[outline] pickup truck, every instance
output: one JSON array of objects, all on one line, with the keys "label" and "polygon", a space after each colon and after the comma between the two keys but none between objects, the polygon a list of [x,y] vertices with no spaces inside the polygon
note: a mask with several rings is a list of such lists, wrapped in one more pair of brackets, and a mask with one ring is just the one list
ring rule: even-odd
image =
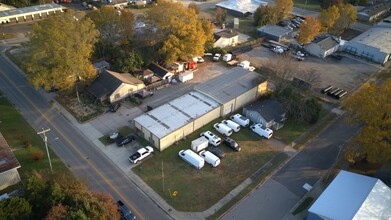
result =
[{"label": "pickup truck", "polygon": [[151,146],[147,146],[145,147],[140,149],[135,153],[129,157],[129,161],[134,164],[135,164],[142,160],[148,156],[154,151],[152,147]]}]

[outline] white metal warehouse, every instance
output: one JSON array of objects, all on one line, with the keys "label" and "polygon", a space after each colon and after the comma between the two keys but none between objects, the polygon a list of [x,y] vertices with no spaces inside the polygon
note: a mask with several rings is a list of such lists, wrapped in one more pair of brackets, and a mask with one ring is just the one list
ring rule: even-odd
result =
[{"label": "white metal warehouse", "polygon": [[237,67],[195,87],[195,91],[180,97],[149,112],[134,119],[134,124],[137,130],[141,131],[144,138],[150,142],[161,151],[215,119],[219,117],[236,111],[244,105],[254,100],[267,90],[267,81],[257,73],[253,72]]},{"label": "white metal warehouse", "polygon": [[54,14],[62,12],[64,8],[60,5],[53,3],[49,3],[51,4],[46,4],[13,9],[9,10],[1,11],[0,14],[0,23],[4,23],[17,22],[20,20],[33,20],[36,18],[40,18],[49,16],[50,14]]},{"label": "white metal warehouse", "polygon": [[[383,64],[389,60],[391,56],[390,57],[391,51],[391,23],[384,22],[380,22],[373,27],[345,44],[343,50],[346,52],[377,63]],[[391,17],[387,19],[391,20]]]}]

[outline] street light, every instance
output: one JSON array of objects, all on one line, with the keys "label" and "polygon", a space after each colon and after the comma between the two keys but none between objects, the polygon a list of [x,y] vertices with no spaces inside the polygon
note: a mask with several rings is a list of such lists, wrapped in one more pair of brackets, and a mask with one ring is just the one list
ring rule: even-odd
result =
[{"label": "street light", "polygon": [[46,132],[50,131],[50,128],[49,128],[45,130],[44,129],[43,127],[41,132],[37,132],[38,135],[43,134],[44,136],[44,141],[45,145],[48,158],[51,172],[53,173],[52,165],[49,152],[48,150],[47,139]]}]

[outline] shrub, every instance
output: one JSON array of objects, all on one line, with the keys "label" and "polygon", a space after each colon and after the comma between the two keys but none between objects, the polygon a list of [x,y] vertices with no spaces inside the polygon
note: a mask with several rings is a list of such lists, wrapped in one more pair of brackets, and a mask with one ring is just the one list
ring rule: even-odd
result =
[{"label": "shrub", "polygon": [[32,153],[32,158],[34,161],[38,161],[42,160],[44,156],[44,152],[40,150]]},{"label": "shrub", "polygon": [[32,146],[31,142],[27,140],[25,140],[24,143],[25,148],[31,148]]}]

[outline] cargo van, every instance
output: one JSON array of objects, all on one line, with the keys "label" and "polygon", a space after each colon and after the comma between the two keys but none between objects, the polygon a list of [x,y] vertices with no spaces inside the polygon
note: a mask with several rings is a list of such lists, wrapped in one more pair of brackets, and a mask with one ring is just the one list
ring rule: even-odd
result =
[{"label": "cargo van", "polygon": [[212,153],[208,151],[204,150],[199,153],[199,154],[205,161],[206,162],[214,167],[216,167],[220,164],[220,160],[219,157],[218,157]]},{"label": "cargo van", "polygon": [[230,117],[230,119],[236,123],[242,126],[243,127],[245,127],[249,125],[250,121],[250,120],[243,116],[239,114],[236,114]]},{"label": "cargo van", "polygon": [[189,149],[185,149],[187,150],[181,150],[178,155],[184,160],[191,165],[197,169],[201,169],[204,166],[205,160],[201,157]]},{"label": "cargo van", "polygon": [[231,128],[234,132],[238,132],[240,129],[240,125],[230,120],[223,120],[222,123],[223,124]]},{"label": "cargo van", "polygon": [[226,136],[230,136],[233,132],[233,130],[229,127],[221,123],[215,123],[213,126],[218,132]]},{"label": "cargo van", "polygon": [[209,131],[207,131],[202,133],[201,132],[200,136],[204,136],[207,140],[208,138],[209,143],[213,145],[213,146],[217,146],[221,143],[221,139],[217,136],[211,132]]},{"label": "cargo van", "polygon": [[255,124],[250,127],[250,128],[252,131],[256,133],[262,137],[267,138],[265,139],[270,139],[272,137],[273,133],[273,132],[270,128],[262,127],[262,125],[260,124]]},{"label": "cargo van", "polygon": [[196,152],[202,151],[203,150],[208,147],[209,143],[208,139],[206,139],[206,138],[202,136],[197,139],[193,140],[191,143],[191,149]]}]

